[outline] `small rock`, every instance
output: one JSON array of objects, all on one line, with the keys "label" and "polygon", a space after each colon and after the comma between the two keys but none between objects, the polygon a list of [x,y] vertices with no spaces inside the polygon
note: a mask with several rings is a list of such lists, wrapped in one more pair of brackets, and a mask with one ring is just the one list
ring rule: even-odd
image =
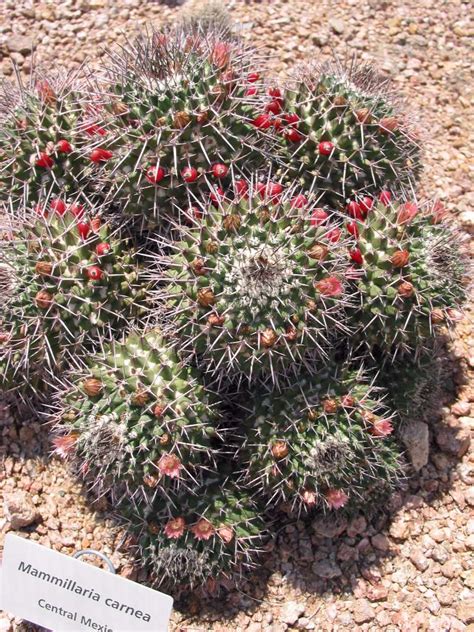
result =
[{"label": "small rock", "polygon": [[468,427],[459,423],[459,420],[456,419],[456,423],[452,422],[449,424],[440,424],[436,429],[435,435],[439,448],[444,452],[460,458],[466,454],[470,444],[470,431]]},{"label": "small rock", "polygon": [[468,571],[462,575],[463,581],[464,584],[469,588],[474,590],[474,570],[470,570],[472,571]]},{"label": "small rock", "polygon": [[312,526],[316,534],[320,536],[328,538],[332,538],[336,537],[341,534],[346,530],[347,526],[347,520],[344,518],[328,519],[330,518],[322,518],[317,520],[313,521]]},{"label": "small rock", "polygon": [[18,490],[8,494],[5,494],[4,501],[4,509],[6,518],[10,524],[12,530],[17,530],[28,526],[40,520],[41,516],[33,503],[31,495],[23,491]]},{"label": "small rock", "polygon": [[294,625],[304,612],[306,607],[302,604],[294,601],[288,601],[285,605],[281,610],[280,618],[283,622],[289,625]]},{"label": "small rock", "polygon": [[32,38],[24,36],[18,34],[14,34],[7,39],[5,44],[7,49],[10,53],[19,53],[23,55],[31,54],[32,50],[34,50],[34,43]]},{"label": "small rock", "polygon": [[410,526],[408,522],[405,522],[401,517],[395,519],[390,526],[389,531],[390,534],[393,538],[402,540],[407,538],[409,535]]},{"label": "small rock", "polygon": [[457,616],[466,624],[474,623],[474,598],[472,599],[465,599],[460,602],[456,609]]},{"label": "small rock", "polygon": [[366,520],[364,516],[358,516],[352,520],[349,524],[347,528],[347,535],[351,538],[355,537],[355,536],[363,533],[367,529],[367,524]]},{"label": "small rock", "polygon": [[312,40],[315,45],[320,47],[324,47],[329,41],[329,36],[325,33],[316,33],[312,35]]},{"label": "small rock", "polygon": [[390,543],[387,537],[383,534],[377,534],[371,538],[371,542],[373,547],[380,551],[387,552],[390,548]]},{"label": "small rock", "polygon": [[408,422],[402,431],[402,440],[407,449],[408,454],[413,467],[417,471],[421,470],[428,462],[429,452],[429,432],[427,424],[419,420],[413,419]]},{"label": "small rock", "polygon": [[388,595],[388,589],[384,586],[380,584],[374,585],[369,586],[366,592],[366,597],[372,602],[376,602],[381,601],[386,599]]},{"label": "small rock", "polygon": [[443,576],[449,579],[453,579],[455,577],[459,576],[462,571],[462,567],[454,560],[451,559],[441,566],[441,572]]},{"label": "small rock", "polygon": [[456,403],[451,407],[451,412],[458,417],[467,416],[470,414],[471,409],[471,405],[469,402],[465,401],[460,401]]},{"label": "small rock", "polygon": [[359,555],[358,549],[350,546],[343,542],[339,547],[337,553],[337,559],[341,561],[347,561],[355,559],[358,559]]},{"label": "small rock", "polygon": [[329,20],[329,26],[334,33],[339,34],[339,35],[343,33],[345,29],[345,25],[343,20],[336,18],[334,18]]},{"label": "small rock", "polygon": [[436,528],[431,529],[429,533],[430,536],[435,542],[440,543],[444,542],[447,539],[448,535],[444,529],[438,527],[434,527]]},{"label": "small rock", "polygon": [[422,572],[426,570],[429,565],[429,560],[425,557],[420,549],[415,549],[411,551],[409,558],[414,565],[418,570]]},{"label": "small rock", "polygon": [[375,611],[367,600],[362,600],[356,604],[353,612],[354,620],[357,624],[360,624],[371,621],[375,616]]},{"label": "small rock", "polygon": [[463,212],[459,215],[459,219],[464,228],[470,233],[474,235],[474,211],[468,210]]},{"label": "small rock", "polygon": [[441,564],[444,564],[448,559],[448,553],[444,547],[435,547],[437,548],[433,548],[431,555],[432,559]]},{"label": "small rock", "polygon": [[312,565],[312,569],[315,574],[325,579],[330,579],[341,576],[342,572],[339,566],[334,562],[328,559],[316,562]]}]

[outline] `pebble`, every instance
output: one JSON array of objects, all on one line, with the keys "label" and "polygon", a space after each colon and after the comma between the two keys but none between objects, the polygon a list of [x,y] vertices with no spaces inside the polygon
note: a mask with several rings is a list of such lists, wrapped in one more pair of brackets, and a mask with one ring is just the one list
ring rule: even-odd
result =
[{"label": "pebble", "polygon": [[294,625],[297,621],[302,615],[305,611],[305,606],[301,603],[290,601],[285,604],[281,611],[280,617],[283,622],[289,625]]},{"label": "pebble", "polygon": [[340,567],[334,562],[330,560],[323,560],[316,562],[312,565],[312,570],[314,574],[325,579],[332,579],[341,576],[342,572]]},{"label": "pebble", "polygon": [[18,53],[22,55],[27,55],[31,54],[34,49],[34,43],[33,39],[27,36],[24,36],[17,34],[11,36],[6,40],[5,45],[7,50],[11,53]]},{"label": "pebble", "polygon": [[344,20],[334,18],[329,20],[329,26],[333,31],[334,33],[339,34],[339,35],[344,33],[345,27]]},{"label": "pebble", "polygon": [[402,431],[402,438],[408,453],[412,465],[415,471],[419,471],[428,463],[429,451],[429,432],[428,425],[422,421],[414,419],[411,419],[406,425]]},{"label": "pebble", "polygon": [[18,490],[4,495],[4,505],[5,519],[9,522],[11,530],[18,530],[29,526],[41,520],[41,515],[34,503],[31,495],[21,490]]},{"label": "pebble", "polygon": [[375,611],[368,601],[364,600],[360,600],[355,607],[353,612],[354,620],[357,624],[362,624],[367,622],[372,621],[375,616]]},{"label": "pebble", "polygon": [[420,549],[415,548],[411,551],[410,555],[410,559],[414,565],[419,571],[423,572],[428,568],[429,564],[429,560],[425,556]]},{"label": "pebble", "polygon": [[374,548],[381,551],[385,552],[389,550],[390,548],[390,543],[386,535],[382,534],[377,534],[371,538],[371,542]]}]

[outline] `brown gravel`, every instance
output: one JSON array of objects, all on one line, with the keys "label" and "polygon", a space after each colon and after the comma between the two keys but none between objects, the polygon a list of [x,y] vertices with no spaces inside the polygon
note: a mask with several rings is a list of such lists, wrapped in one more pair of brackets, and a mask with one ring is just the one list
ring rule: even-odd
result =
[{"label": "brown gravel", "polygon": [[[349,523],[288,523],[257,573],[239,590],[205,604],[190,600],[182,612],[173,612],[171,631],[280,632],[287,630],[328,630],[447,631],[474,630],[474,456],[468,445],[474,419],[474,387],[468,377],[474,367],[473,313],[469,308],[451,346],[456,396],[448,392],[440,406],[441,420],[434,420],[431,429],[432,448],[429,463],[392,498],[389,515],[382,515],[368,523],[360,517]],[[244,24],[244,36],[270,54],[275,72],[284,74],[287,66],[307,57],[328,57],[335,52],[375,60],[383,70],[389,72],[427,127],[426,170],[422,185],[423,191],[444,200],[467,233],[474,233],[473,193],[469,182],[469,138],[473,131],[472,88],[469,71],[472,28],[468,20],[470,3],[459,0],[431,1],[343,0],[339,2],[300,0],[255,3],[239,1],[231,3],[233,16]],[[79,547],[99,548],[110,556],[122,575],[141,580],[121,546],[121,535],[103,513],[104,507],[88,505],[80,489],[57,459],[49,459],[45,434],[37,423],[16,422],[4,408],[0,412],[0,487],[5,501],[0,508],[0,541],[11,528],[3,504],[12,512],[19,504],[24,525],[17,533],[71,555]],[[121,40],[123,30],[129,33],[139,24],[169,22],[180,10],[170,3],[135,0],[69,0],[53,1],[3,0],[0,4],[0,73],[12,75],[12,58],[26,77],[31,69],[33,48],[37,63],[77,65],[89,54],[101,56],[104,47]],[[18,629],[0,612],[0,632]]]}]

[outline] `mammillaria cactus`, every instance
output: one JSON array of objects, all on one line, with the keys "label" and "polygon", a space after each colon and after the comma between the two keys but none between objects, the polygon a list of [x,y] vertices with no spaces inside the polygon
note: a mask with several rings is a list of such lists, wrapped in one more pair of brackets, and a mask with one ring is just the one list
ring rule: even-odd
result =
[{"label": "mammillaria cactus", "polygon": [[157,497],[152,509],[142,514],[124,507],[122,511],[128,528],[137,541],[140,557],[152,572],[155,583],[166,590],[178,586],[188,588],[206,588],[211,591],[220,586],[235,581],[246,570],[253,567],[268,535],[267,529],[258,507],[240,485],[221,479],[209,477],[193,496],[181,494],[168,503]]},{"label": "mammillaria cactus", "polygon": [[336,218],[290,189],[284,192],[282,185],[268,178],[262,181],[235,180],[234,187],[236,194],[234,200],[221,199],[217,205],[203,203],[192,218],[192,225],[181,230],[181,241],[171,244],[171,256],[158,257],[158,263],[170,282],[163,290],[166,310],[172,320],[172,326],[179,337],[181,350],[198,354],[215,374],[252,378],[262,373],[277,382],[280,374],[305,361],[305,353],[316,352],[323,355],[330,339],[339,331],[344,331],[344,309],[348,302],[345,275],[347,267],[345,251],[338,242],[341,233]]},{"label": "mammillaria cactus", "polygon": [[97,88],[108,116],[104,114],[103,128],[108,132],[99,144],[110,152],[110,158],[104,161],[102,172],[104,187],[112,186],[111,196],[118,201],[122,212],[140,219],[144,227],[163,229],[162,222],[173,213],[173,198],[186,200],[201,190],[218,189],[236,167],[262,162],[262,153],[255,150],[255,145],[264,139],[251,123],[266,99],[259,85],[259,75],[255,71],[254,60],[239,42],[222,39],[212,31],[191,33],[185,28],[165,33],[154,32],[138,39],[114,59],[106,71],[108,76],[105,88],[101,83]]},{"label": "mammillaria cactus", "polygon": [[356,222],[356,246],[351,252],[358,255],[358,262],[362,275],[358,281],[359,303],[354,315],[354,321],[359,325],[362,339],[370,347],[376,346],[386,352],[395,353],[408,349],[418,352],[429,338],[433,337],[437,326],[455,320],[458,312],[455,308],[463,302],[465,294],[463,279],[465,268],[463,257],[460,253],[459,235],[450,227],[439,221],[439,205],[430,205],[424,209],[414,202],[391,202],[382,197],[386,201],[372,205],[365,220]]},{"label": "mammillaria cactus", "polygon": [[198,382],[195,372],[181,363],[159,331],[152,330],[144,335],[131,334],[123,343],[115,342],[90,358],[83,370],[74,369],[70,385],[62,396],[56,448],[62,456],[71,456],[80,471],[98,493],[110,490],[115,503],[125,495],[128,502],[147,504],[152,497],[163,490],[168,494],[182,486],[193,491],[199,480],[200,472],[212,466],[212,441],[219,438],[217,413],[212,406],[211,397]]},{"label": "mammillaria cactus", "polygon": [[129,242],[100,218],[95,209],[75,201],[67,202],[65,197],[55,197],[37,205],[33,212],[29,208],[17,209],[6,220],[0,247],[0,284],[2,295],[0,311],[0,350],[1,382],[3,387],[17,391],[27,396],[36,392],[41,382],[45,382],[75,354],[83,355],[128,326],[145,311],[145,286],[139,277],[140,269],[135,260],[136,253]]},{"label": "mammillaria cactus", "polygon": [[[168,590],[227,584],[252,564],[276,515],[365,511],[392,490],[404,472],[399,428],[414,414],[422,416],[420,401],[431,388],[437,329],[458,319],[465,292],[464,258],[457,233],[443,221],[439,203],[424,207],[413,199],[421,162],[417,130],[388,84],[366,65],[308,65],[286,89],[263,75],[259,58],[238,39],[215,3],[174,28],[146,33],[111,56],[101,70],[48,80],[33,73],[30,88],[5,85],[0,92],[0,250],[0,386],[36,405],[35,394],[51,409],[58,428],[53,445],[94,492],[107,498],[137,544],[138,555],[155,580]],[[57,400],[49,398],[49,385],[56,386]]]},{"label": "mammillaria cactus", "polygon": [[245,481],[257,490],[256,495],[272,507],[285,503],[295,513],[316,508],[320,510],[335,510],[347,505],[346,509],[368,505],[382,494],[390,491],[401,475],[402,463],[399,450],[390,436],[393,430],[392,416],[382,404],[372,386],[364,381],[360,373],[336,370],[317,376],[301,375],[296,386],[287,388],[280,394],[258,390],[248,408],[245,441],[241,455],[246,464]]},{"label": "mammillaria cactus", "polygon": [[418,143],[407,116],[387,80],[379,76],[373,68],[355,63],[345,66],[339,63],[311,64],[302,69],[296,82],[287,88],[280,110],[276,115],[279,120],[278,131],[286,148],[282,155],[282,165],[292,180],[299,180],[305,188],[323,193],[323,201],[336,209],[341,208],[354,196],[370,195],[386,185],[398,190],[409,186],[420,170]]},{"label": "mammillaria cactus", "polygon": [[93,163],[84,147],[88,145],[91,127],[90,118],[93,112],[83,98],[84,85],[76,73],[63,75],[50,76],[34,74],[28,88],[22,85],[16,86],[6,81],[0,84],[0,197],[16,203],[24,199],[31,205],[38,201],[58,194],[92,196],[95,190],[94,179],[90,174]]}]

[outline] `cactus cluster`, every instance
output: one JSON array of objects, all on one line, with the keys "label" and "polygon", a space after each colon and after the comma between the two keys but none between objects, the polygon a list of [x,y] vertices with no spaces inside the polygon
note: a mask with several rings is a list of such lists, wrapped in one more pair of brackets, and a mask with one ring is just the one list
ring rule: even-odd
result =
[{"label": "cactus cluster", "polygon": [[54,449],[95,494],[108,499],[129,534],[128,541],[156,583],[170,590],[227,586],[254,564],[282,511],[291,516],[364,512],[382,502],[407,472],[399,430],[430,388],[437,333],[459,319],[466,274],[460,237],[444,218],[440,204],[418,202],[414,196],[420,169],[419,135],[393,90],[370,68],[356,64],[308,66],[294,73],[299,79],[284,87],[269,79],[255,52],[244,46],[221,11],[186,16],[176,28],[145,33],[103,62],[102,69],[63,79],[33,79],[29,88],[4,85],[0,94],[0,386],[55,419]]}]

